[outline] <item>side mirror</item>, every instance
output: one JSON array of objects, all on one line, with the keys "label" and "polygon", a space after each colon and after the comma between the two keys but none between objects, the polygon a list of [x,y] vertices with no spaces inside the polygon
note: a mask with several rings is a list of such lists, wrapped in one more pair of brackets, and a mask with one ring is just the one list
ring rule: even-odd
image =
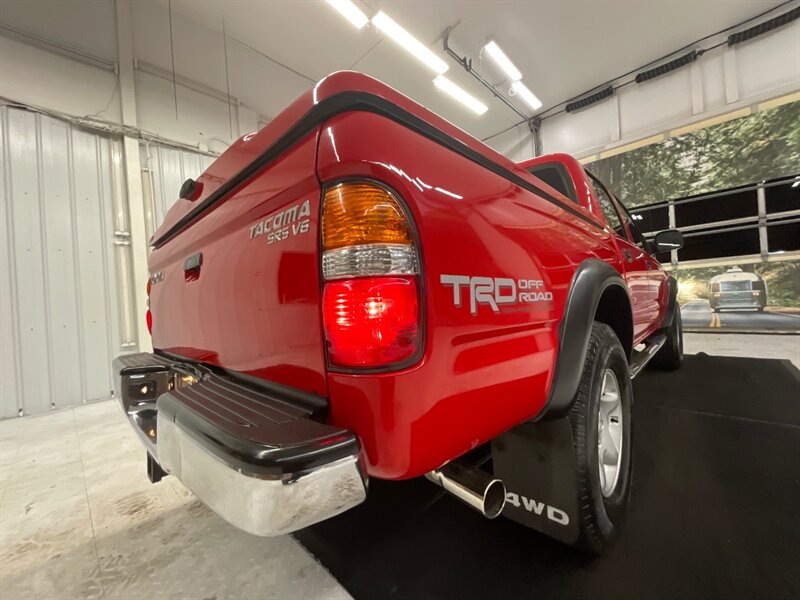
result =
[{"label": "side mirror", "polygon": [[653,245],[655,253],[670,252],[668,251],[677,250],[683,247],[683,236],[681,232],[677,230],[665,230],[656,235],[653,241]]}]

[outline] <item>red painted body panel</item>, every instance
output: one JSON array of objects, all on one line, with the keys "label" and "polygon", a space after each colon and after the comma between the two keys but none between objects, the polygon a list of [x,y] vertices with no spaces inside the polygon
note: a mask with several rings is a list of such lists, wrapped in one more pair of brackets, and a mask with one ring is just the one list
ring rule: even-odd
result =
[{"label": "red painted body panel", "polygon": [[[151,274],[163,272],[163,281],[152,286],[150,301],[153,318],[153,347],[189,358],[256,376],[323,396],[327,395],[320,312],[319,259],[316,233],[319,214],[320,191],[314,168],[317,133],[307,137],[215,209],[167,244],[153,251],[149,264]],[[251,238],[251,226],[270,214],[274,214],[305,201],[309,202],[309,232],[269,245],[266,234]],[[204,256],[198,280],[186,282],[183,271],[184,261],[199,251]],[[288,226],[299,225],[300,218]]]},{"label": "red painted body panel", "polygon": [[[365,447],[371,475],[386,478],[417,476],[487,441],[540,411],[547,397],[557,350],[557,330],[574,270],[586,258],[601,258],[619,267],[611,237],[579,219],[562,213],[560,209],[385,117],[364,113],[349,113],[333,119],[321,131],[317,170],[323,183],[351,176],[370,177],[389,185],[406,201],[419,231],[425,286],[426,345],[423,359],[416,367],[397,373],[368,376],[330,372],[328,378],[333,423],[357,430]],[[510,307],[497,314],[484,305],[472,316],[468,306],[454,307],[452,288],[441,285],[440,274],[543,280],[555,300],[529,308]]]},{"label": "red painted body panel", "polygon": [[[188,229],[153,252],[150,263],[151,274],[164,273],[151,296],[154,347],[329,397],[332,423],[355,430],[363,444],[369,475],[394,480],[420,475],[481,444],[538,413],[546,403],[558,350],[558,329],[572,277],[578,265],[588,258],[601,259],[626,276],[617,237],[606,227],[580,164],[567,154],[558,156],[574,179],[581,201],[576,208],[590,223],[389,118],[368,112],[346,112],[330,119],[197,220]],[[424,324],[424,352],[418,364],[401,371],[378,374],[346,373],[327,367],[321,325],[318,227],[321,187],[349,177],[374,179],[392,188],[404,200],[416,226],[421,256]],[[486,157],[557,197],[561,195],[495,151],[385,85],[360,74],[340,73],[326,78],[257,134],[244,137],[215,162],[199,180],[204,183],[203,198],[244,167],[320,100],[344,91],[363,90],[390,100]],[[553,300],[505,306],[499,313],[481,304],[473,315],[468,302],[456,307],[453,288],[440,283],[442,274],[540,281]],[[251,227],[307,200],[310,204],[309,229],[270,244]],[[186,282],[182,263],[196,252],[203,252],[203,265],[198,280]],[[195,205],[191,201],[178,201],[155,237],[170,228]],[[636,338],[655,328],[666,303],[656,303],[656,309]],[[655,296],[665,295],[665,286],[656,282]]]}]

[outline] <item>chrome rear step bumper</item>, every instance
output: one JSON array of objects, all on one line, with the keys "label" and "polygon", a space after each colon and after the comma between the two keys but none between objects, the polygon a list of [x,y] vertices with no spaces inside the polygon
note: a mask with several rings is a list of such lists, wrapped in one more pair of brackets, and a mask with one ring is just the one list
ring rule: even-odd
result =
[{"label": "chrome rear step bumper", "polygon": [[114,362],[116,395],[125,413],[154,461],[166,472],[177,477],[202,501],[229,523],[252,534],[266,536],[288,533],[336,515],[363,502],[366,497],[367,479],[360,456],[360,447],[355,433],[312,420],[312,410],[274,393],[244,385],[227,376],[190,362],[181,362],[153,354],[120,355]]}]

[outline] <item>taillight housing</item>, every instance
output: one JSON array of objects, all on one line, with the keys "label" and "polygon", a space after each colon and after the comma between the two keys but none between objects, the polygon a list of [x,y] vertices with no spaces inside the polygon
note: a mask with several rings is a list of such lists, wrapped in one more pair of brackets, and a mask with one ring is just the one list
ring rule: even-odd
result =
[{"label": "taillight housing", "polygon": [[150,296],[152,285],[152,278],[148,278],[146,287],[147,299],[146,324],[149,332],[152,336],[152,315],[150,309]]},{"label": "taillight housing", "polygon": [[322,312],[329,361],[332,367],[360,369],[382,369],[399,368],[411,363],[421,353],[422,335],[422,313],[419,278],[420,265],[417,241],[409,214],[396,194],[375,182],[354,181],[336,184],[326,189],[323,199],[321,224],[323,293]]}]

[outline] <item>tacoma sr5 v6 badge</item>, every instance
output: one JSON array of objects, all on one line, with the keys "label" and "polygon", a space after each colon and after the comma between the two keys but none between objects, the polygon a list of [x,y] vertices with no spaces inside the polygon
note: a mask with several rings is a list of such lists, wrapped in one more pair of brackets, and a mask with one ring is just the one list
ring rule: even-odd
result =
[{"label": "tacoma sr5 v6 badge", "polygon": [[266,234],[268,244],[284,240],[291,236],[307,233],[310,229],[310,203],[307,199],[301,204],[297,204],[268,217],[250,226],[250,240]]}]

